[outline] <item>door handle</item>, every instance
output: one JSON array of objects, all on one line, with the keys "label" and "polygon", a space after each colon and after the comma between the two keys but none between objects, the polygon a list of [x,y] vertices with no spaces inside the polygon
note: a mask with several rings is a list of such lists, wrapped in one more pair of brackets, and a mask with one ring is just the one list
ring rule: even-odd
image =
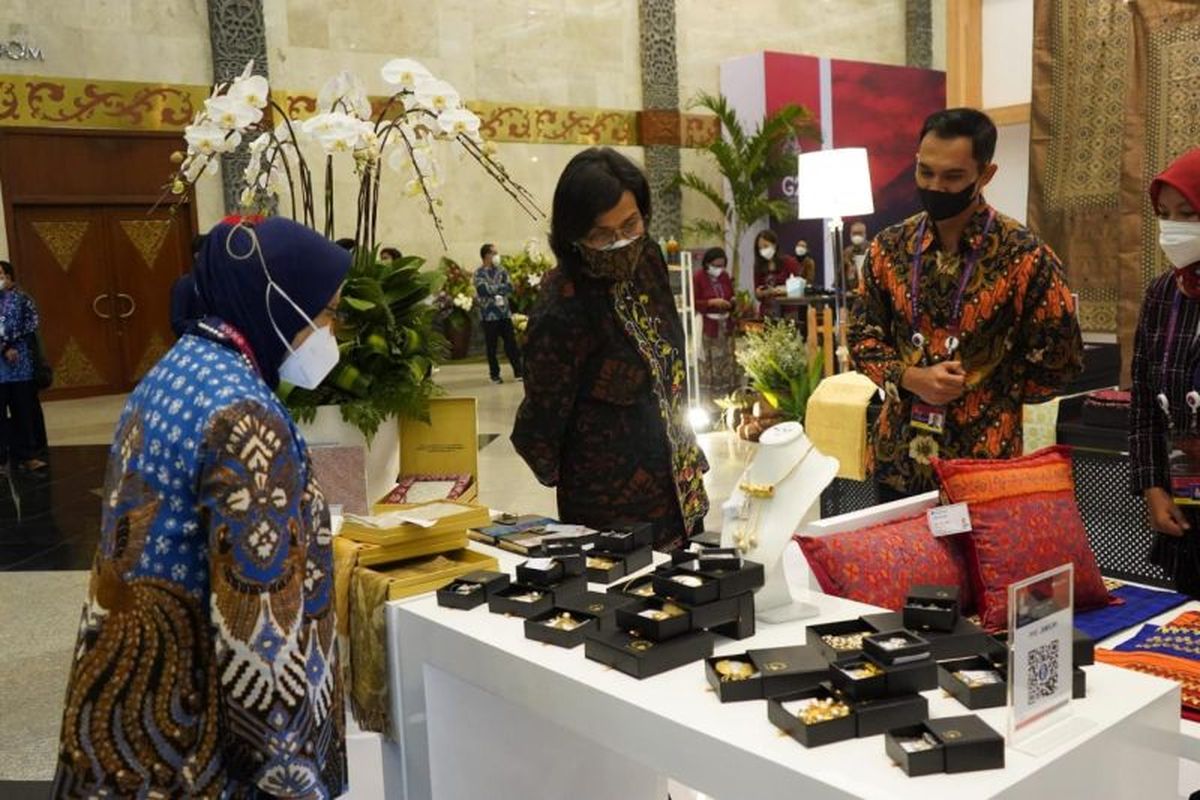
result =
[{"label": "door handle", "polygon": [[111,296],[103,293],[101,293],[95,297],[92,303],[92,309],[96,316],[102,319],[110,319],[112,318],[111,314],[105,314],[100,312],[99,305],[102,300],[106,298],[110,298],[110,312],[111,310]]},{"label": "door handle", "polygon": [[123,301],[128,301],[129,305],[129,311],[119,314],[119,319],[127,319],[133,315],[136,311],[137,306],[133,297],[124,293],[120,293],[116,296]]}]

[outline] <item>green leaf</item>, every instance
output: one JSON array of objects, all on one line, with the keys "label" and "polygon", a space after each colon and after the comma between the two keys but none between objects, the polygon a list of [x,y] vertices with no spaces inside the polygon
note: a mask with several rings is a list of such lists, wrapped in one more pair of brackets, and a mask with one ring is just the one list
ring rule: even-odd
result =
[{"label": "green leaf", "polygon": [[343,296],[341,302],[346,305],[360,311],[369,311],[377,308],[377,304],[368,300],[363,300],[356,297],[348,296]]}]

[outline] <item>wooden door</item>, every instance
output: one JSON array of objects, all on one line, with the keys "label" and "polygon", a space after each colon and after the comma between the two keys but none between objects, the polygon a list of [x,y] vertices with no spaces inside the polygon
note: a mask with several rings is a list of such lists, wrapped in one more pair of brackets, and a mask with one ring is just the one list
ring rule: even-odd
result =
[{"label": "wooden door", "polygon": [[19,285],[33,297],[39,311],[42,343],[55,374],[54,388],[46,397],[65,398],[124,391],[126,383],[125,368],[117,346],[117,329],[113,319],[116,309],[114,305],[115,285],[107,254],[107,226],[102,207],[66,205],[42,206],[14,206],[12,225],[17,240],[15,265]]},{"label": "wooden door", "polygon": [[109,260],[115,273],[113,314],[124,370],[123,377],[128,385],[136,384],[175,341],[169,319],[170,291],[173,283],[190,265],[190,244],[192,236],[189,218],[185,215],[172,215],[169,210],[161,208],[153,212],[142,206],[111,206],[103,209],[109,247]]}]

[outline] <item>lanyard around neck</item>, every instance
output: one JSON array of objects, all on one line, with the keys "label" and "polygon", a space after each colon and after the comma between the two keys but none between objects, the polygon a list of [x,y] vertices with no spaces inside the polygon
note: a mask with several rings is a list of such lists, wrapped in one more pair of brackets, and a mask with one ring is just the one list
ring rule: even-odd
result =
[{"label": "lanyard around neck", "polygon": [[[1155,398],[1167,419],[1168,425],[1173,427],[1168,392],[1168,380],[1172,365],[1172,352],[1176,336],[1180,310],[1182,303],[1182,294],[1176,286],[1165,337],[1160,384],[1160,393]],[[1200,409],[1200,393],[1195,389],[1196,378],[1193,374],[1193,387],[1185,394],[1185,401],[1192,414],[1192,425],[1195,426],[1196,416]],[[1186,348],[1183,356],[1175,361],[1180,362],[1186,361]]]},{"label": "lanyard around neck", "polygon": [[[995,210],[989,210],[988,217],[978,243],[972,249],[964,267],[954,299],[952,316],[948,326],[950,333],[946,343],[951,356],[959,345],[958,336],[961,331],[961,315],[963,298],[995,219]],[[926,214],[921,222],[917,232],[911,275],[910,295],[912,310],[912,344],[921,349],[926,342],[920,331],[921,314],[920,305],[920,282],[925,232],[929,218]]]}]

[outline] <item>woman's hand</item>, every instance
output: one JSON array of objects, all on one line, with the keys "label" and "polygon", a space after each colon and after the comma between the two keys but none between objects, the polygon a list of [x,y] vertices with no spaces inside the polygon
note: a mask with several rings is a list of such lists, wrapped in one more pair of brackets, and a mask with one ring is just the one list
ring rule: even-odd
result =
[{"label": "woman's hand", "polygon": [[1170,536],[1181,537],[1190,527],[1180,507],[1176,504],[1165,490],[1158,486],[1145,490],[1144,495],[1148,508],[1149,522],[1152,529]]}]

